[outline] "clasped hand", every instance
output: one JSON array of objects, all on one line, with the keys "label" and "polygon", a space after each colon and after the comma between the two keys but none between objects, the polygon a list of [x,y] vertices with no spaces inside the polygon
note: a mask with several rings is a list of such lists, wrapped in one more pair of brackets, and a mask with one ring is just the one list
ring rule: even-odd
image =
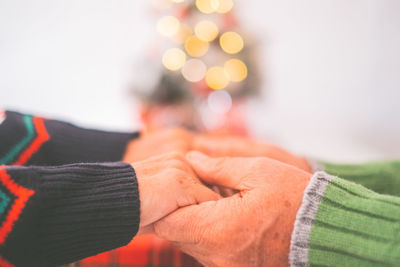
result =
[{"label": "clasped hand", "polygon": [[[287,266],[291,235],[296,215],[301,203],[303,193],[311,176],[309,167],[305,159],[293,155],[275,146],[239,138],[226,138],[195,136],[182,130],[168,130],[132,142],[128,147],[127,153],[137,174],[141,204],[140,233],[152,232],[172,242],[183,251],[192,256],[206,266]],[[129,152],[139,147],[143,148],[147,145],[147,157],[152,153],[163,153],[169,151],[179,151],[135,162],[142,157]],[[235,190],[236,194],[223,198],[202,183]],[[190,149],[196,149],[213,156],[213,158],[199,152],[192,152],[185,154]]]}]

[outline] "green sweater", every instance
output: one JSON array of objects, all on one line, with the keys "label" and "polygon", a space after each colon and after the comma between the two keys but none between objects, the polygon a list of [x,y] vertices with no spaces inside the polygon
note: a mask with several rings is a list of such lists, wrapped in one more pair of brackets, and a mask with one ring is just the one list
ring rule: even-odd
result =
[{"label": "green sweater", "polygon": [[320,164],[321,168],[317,169],[305,191],[302,204],[298,212],[292,236],[290,256],[291,266],[400,266],[400,161],[391,161],[358,165],[344,165],[325,163]]}]

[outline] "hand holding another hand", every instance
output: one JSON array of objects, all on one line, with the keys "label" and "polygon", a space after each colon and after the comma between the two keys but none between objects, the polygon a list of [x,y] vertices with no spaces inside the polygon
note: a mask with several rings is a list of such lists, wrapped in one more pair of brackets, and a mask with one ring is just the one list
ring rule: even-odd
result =
[{"label": "hand holding another hand", "polygon": [[173,242],[186,253],[194,257],[206,266],[288,266],[288,258],[291,235],[296,215],[301,203],[304,191],[312,174],[268,158],[210,158],[198,152],[191,152],[186,157],[199,177],[206,182],[213,185],[219,185],[239,190],[240,192],[230,197],[187,207],[180,209],[154,224],[154,229],[156,234]]},{"label": "hand holding another hand", "polygon": [[201,134],[195,134],[181,128],[173,128],[151,133],[143,134],[138,138],[131,141],[128,145],[123,160],[126,162],[133,162],[146,159],[150,157],[172,152],[179,152],[185,154],[191,150],[196,150],[213,157],[266,157],[277,160],[290,165],[295,166],[308,172],[311,172],[311,167],[305,158],[291,154],[291,153],[277,146],[270,144],[247,138],[231,136],[213,136]]},{"label": "hand holding another hand", "polygon": [[251,139],[241,137],[229,136],[218,136],[196,135],[193,139],[192,149],[213,157],[268,157],[296,167],[311,173],[311,167],[305,158],[291,154],[291,153],[275,145]]},{"label": "hand holding another hand", "polygon": [[140,226],[139,233],[145,233],[152,232],[152,224],[172,212],[179,208],[212,200],[218,200],[220,196],[202,184],[187,163],[183,155],[178,153],[170,153],[159,156],[150,158],[146,160],[131,163],[135,170],[138,182],[141,211],[140,220]]}]

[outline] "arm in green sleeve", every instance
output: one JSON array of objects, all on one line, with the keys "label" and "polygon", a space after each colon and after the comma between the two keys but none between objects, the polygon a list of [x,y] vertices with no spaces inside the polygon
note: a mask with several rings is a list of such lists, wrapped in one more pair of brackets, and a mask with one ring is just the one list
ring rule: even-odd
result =
[{"label": "arm in green sleeve", "polygon": [[318,172],[313,175],[308,186],[305,191],[302,203],[297,215],[291,243],[290,260],[291,266],[400,266],[400,198],[376,193],[360,185],[347,180],[332,176],[324,172]]},{"label": "arm in green sleeve", "polygon": [[374,162],[363,164],[339,164],[324,162],[319,162],[320,169],[332,175],[360,184],[369,189],[381,194],[386,194],[396,196],[400,196],[400,160],[395,161],[390,161]]}]

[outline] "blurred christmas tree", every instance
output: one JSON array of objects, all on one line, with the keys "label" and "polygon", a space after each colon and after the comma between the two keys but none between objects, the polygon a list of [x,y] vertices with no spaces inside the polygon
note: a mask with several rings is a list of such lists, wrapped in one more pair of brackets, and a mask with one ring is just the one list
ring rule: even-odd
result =
[{"label": "blurred christmas tree", "polygon": [[172,126],[182,126],[199,131],[211,131],[247,134],[245,119],[241,108],[245,99],[259,93],[258,55],[254,40],[240,27],[235,12],[235,3],[231,0],[154,0],[152,4],[152,9],[158,18],[156,29],[162,39],[156,42],[149,51],[149,55],[139,67],[135,81],[134,91],[142,100],[142,118],[145,125],[148,130]]}]

